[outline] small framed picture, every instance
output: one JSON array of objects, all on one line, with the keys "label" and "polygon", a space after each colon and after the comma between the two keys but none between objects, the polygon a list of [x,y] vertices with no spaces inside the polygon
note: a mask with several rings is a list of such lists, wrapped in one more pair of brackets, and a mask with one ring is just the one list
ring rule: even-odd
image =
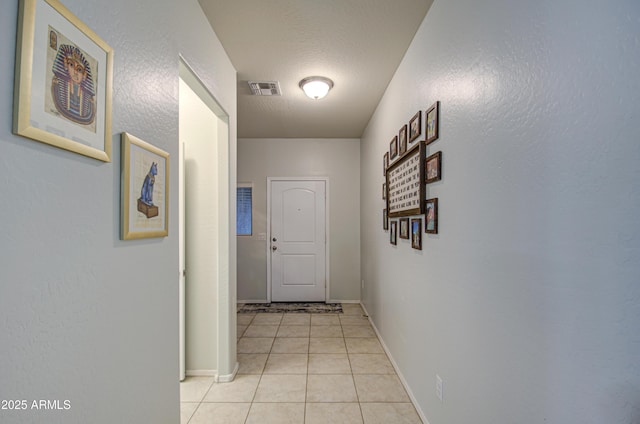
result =
[{"label": "small framed picture", "polygon": [[392,160],[396,157],[398,156],[398,136],[395,136],[390,143],[390,152],[389,159]]},{"label": "small framed picture", "polygon": [[407,150],[407,126],[406,124],[400,129],[398,138],[399,150],[399,155],[402,156]]},{"label": "small framed picture", "polygon": [[382,199],[385,200],[386,200],[386,183],[383,183],[382,188]]},{"label": "small framed picture", "polygon": [[419,137],[422,131],[421,126],[421,118],[422,114],[419,110],[411,119],[409,123],[409,142],[412,142]]},{"label": "small framed picture", "polygon": [[441,180],[442,154],[441,150],[432,155],[427,158],[425,162],[426,164],[426,183],[430,183],[432,182]]},{"label": "small framed picture", "polygon": [[437,101],[425,112],[426,128],[426,143],[428,144],[438,139],[439,115],[439,101]]},{"label": "small framed picture", "polygon": [[162,150],[128,133],[122,133],[121,189],[121,238],[125,240],[158,237],[166,237],[168,233],[169,189],[169,154]]},{"label": "small framed picture", "polygon": [[389,220],[388,218],[387,209],[383,209],[383,230],[387,231],[389,228]]},{"label": "small framed picture", "polygon": [[422,218],[415,218],[411,220],[411,243],[413,249],[422,250],[421,234],[422,230]]},{"label": "small framed picture", "polygon": [[396,222],[395,220],[390,222],[390,243],[393,245],[397,245],[397,220]]},{"label": "small framed picture", "polygon": [[386,152],[383,157],[383,176],[386,176],[386,172],[389,166],[389,154],[390,153]]},{"label": "small framed picture", "polygon": [[401,218],[400,220],[399,218],[400,230],[399,237],[402,239],[409,239],[409,218]]},{"label": "small framed picture", "polygon": [[438,198],[433,198],[425,201],[425,233],[438,234]]}]

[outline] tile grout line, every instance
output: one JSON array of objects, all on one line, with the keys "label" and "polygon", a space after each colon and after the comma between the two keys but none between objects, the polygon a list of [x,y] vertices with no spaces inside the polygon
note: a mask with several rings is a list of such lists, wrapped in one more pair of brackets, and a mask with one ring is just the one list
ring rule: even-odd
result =
[{"label": "tile grout line", "polygon": [[[249,410],[248,408],[247,414],[245,418],[244,423],[247,424],[249,416],[253,407],[254,402],[257,395],[257,391],[261,381],[262,381],[262,377],[264,373],[264,369],[266,368],[266,363],[270,354],[271,353],[268,353],[266,358],[264,367],[263,367],[258,380],[253,396],[249,405]],[[252,322],[256,315],[254,315],[254,316],[249,323],[250,326]],[[273,342],[270,350],[270,352],[273,346]]]},{"label": "tile grout line", "polygon": [[[310,344],[311,328],[310,326],[309,337],[309,342],[307,348],[307,366],[306,370],[305,387],[305,399],[303,411],[303,424],[307,423],[306,422],[307,402],[308,397],[309,375],[309,369],[310,353],[309,355],[310,349]],[[310,319],[311,321],[311,316]]]},{"label": "tile grout line", "polygon": [[[359,395],[357,387],[355,380],[355,378],[351,361],[351,357],[349,353],[348,349],[346,345],[346,340],[344,340],[345,347],[347,359],[349,363],[350,373],[351,371],[351,376],[358,405],[358,408],[360,412],[360,416],[362,420],[362,423],[364,423],[364,415],[362,409],[362,404],[361,404]],[[343,328],[342,321],[341,323],[341,328]],[[344,330],[343,332],[343,337],[344,335]]]}]

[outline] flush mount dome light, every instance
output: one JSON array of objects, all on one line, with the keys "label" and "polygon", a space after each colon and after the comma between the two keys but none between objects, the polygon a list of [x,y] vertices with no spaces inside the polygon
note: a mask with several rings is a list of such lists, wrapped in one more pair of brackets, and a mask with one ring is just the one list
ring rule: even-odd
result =
[{"label": "flush mount dome light", "polygon": [[301,89],[305,92],[307,96],[315,100],[320,99],[326,96],[328,92],[333,86],[333,81],[325,77],[317,76],[313,76],[311,77],[307,77],[300,81],[299,85]]}]

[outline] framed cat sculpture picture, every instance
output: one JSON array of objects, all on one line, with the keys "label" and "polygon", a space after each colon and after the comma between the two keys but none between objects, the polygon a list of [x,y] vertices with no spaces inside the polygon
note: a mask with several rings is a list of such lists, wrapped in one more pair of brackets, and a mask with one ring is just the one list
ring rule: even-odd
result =
[{"label": "framed cat sculpture picture", "polygon": [[157,237],[163,237],[168,235],[169,176],[169,154],[158,148],[128,133],[123,133],[122,137],[121,204],[121,238],[124,240]]}]

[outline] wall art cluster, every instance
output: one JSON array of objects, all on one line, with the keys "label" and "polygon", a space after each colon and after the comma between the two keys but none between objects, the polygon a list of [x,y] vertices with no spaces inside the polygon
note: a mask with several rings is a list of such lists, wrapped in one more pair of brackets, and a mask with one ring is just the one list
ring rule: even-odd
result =
[{"label": "wall art cluster", "polygon": [[[111,162],[111,136],[113,61],[114,50],[100,37],[57,0],[20,0],[18,22],[14,92],[13,132],[18,135],[105,162]],[[168,236],[169,154],[127,133],[122,133],[121,182],[121,239],[127,239]]]},{"label": "wall art cluster", "polygon": [[424,112],[425,128],[424,140],[417,141],[422,134],[422,111],[418,111],[409,121],[400,128],[398,135],[394,135],[389,145],[389,150],[383,154],[383,169],[384,181],[382,185],[382,197],[386,206],[383,210],[383,230],[390,230],[390,244],[397,245],[398,232],[401,239],[411,240],[412,248],[422,250],[422,231],[424,214],[424,232],[430,234],[438,234],[438,199],[427,197],[428,184],[442,180],[442,151],[428,155],[429,146],[439,138],[439,124],[440,102],[436,102]]}]

